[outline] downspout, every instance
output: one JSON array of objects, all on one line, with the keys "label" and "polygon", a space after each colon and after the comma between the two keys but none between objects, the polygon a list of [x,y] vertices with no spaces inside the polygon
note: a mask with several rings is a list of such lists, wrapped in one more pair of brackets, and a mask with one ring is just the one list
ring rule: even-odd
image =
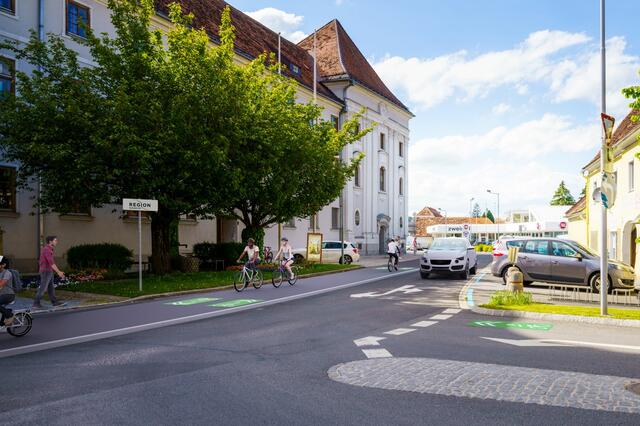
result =
[{"label": "downspout", "polygon": [[[339,224],[340,228],[341,253],[340,258],[340,262],[343,263],[344,261],[344,218],[345,214],[344,209],[344,186],[341,190],[339,200],[340,222]],[[344,104],[340,112],[339,117],[339,128],[341,129],[344,121],[344,117],[348,110],[346,100],[346,95],[348,88],[352,86],[353,84],[352,80],[349,80],[349,84],[343,89],[343,98]],[[344,148],[340,153],[340,160],[342,163]]]},{"label": "downspout", "polygon": [[[44,216],[42,213],[40,205],[41,195],[41,181],[39,175],[36,179],[36,217],[37,221],[36,226],[37,227],[36,234],[36,259],[39,259],[41,246],[42,246],[44,229]],[[44,19],[45,14],[44,9],[44,0],[38,0],[38,34],[39,40],[43,42],[45,41]],[[41,66],[38,70],[42,71]]]}]

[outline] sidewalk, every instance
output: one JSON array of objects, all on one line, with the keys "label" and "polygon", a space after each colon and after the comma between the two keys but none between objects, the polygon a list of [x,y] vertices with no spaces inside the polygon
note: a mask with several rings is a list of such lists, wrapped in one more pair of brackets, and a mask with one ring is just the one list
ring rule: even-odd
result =
[{"label": "sidewalk", "polygon": [[[365,267],[386,266],[388,261],[388,255],[361,255],[359,262],[355,263]],[[422,252],[418,251],[416,255],[411,252],[409,252],[400,256],[400,263],[406,262],[413,261],[420,259]]]}]

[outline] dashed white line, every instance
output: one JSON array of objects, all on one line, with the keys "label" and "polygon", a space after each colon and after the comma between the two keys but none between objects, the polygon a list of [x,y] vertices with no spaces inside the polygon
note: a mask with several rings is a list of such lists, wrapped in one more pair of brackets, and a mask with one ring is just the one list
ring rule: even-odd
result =
[{"label": "dashed white line", "polygon": [[411,325],[413,327],[425,328],[438,323],[438,321],[421,321]]},{"label": "dashed white line", "polygon": [[362,351],[368,359],[369,358],[384,358],[393,357],[393,356],[390,352],[385,349],[363,349]]},{"label": "dashed white line", "polygon": [[405,328],[399,328],[385,332],[385,334],[388,334],[397,336],[409,333],[415,331],[415,329]]},{"label": "dashed white line", "polygon": [[435,315],[431,317],[430,318],[430,319],[435,320],[444,320],[448,319],[452,317],[452,315],[448,315],[438,314],[439,315]]},{"label": "dashed white line", "polygon": [[460,310],[462,309],[458,309],[450,308],[443,311],[443,314],[456,314],[462,311]]},{"label": "dashed white line", "polygon": [[378,342],[387,338],[384,337],[368,336],[363,338],[357,339],[353,341],[355,345],[359,347],[364,346],[378,346],[381,344]]}]

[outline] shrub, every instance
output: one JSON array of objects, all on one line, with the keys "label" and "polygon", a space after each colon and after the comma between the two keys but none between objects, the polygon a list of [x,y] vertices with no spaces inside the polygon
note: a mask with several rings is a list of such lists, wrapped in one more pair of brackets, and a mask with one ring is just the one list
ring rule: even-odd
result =
[{"label": "shrub", "polygon": [[211,268],[215,267],[214,260],[224,260],[226,268],[227,267],[234,265],[238,257],[242,252],[245,246],[241,243],[230,242],[220,243],[201,242],[194,245],[193,248],[193,252],[194,256],[201,260],[203,264],[203,268]]},{"label": "shrub", "polygon": [[513,292],[505,290],[501,290],[496,292],[492,295],[490,300],[489,305],[498,306],[521,305],[528,305],[533,303],[533,298],[531,293],[521,292]]},{"label": "shrub", "polygon": [[77,270],[96,269],[104,269],[122,272],[131,266],[133,252],[120,244],[106,243],[100,244],[88,244],[76,246],[69,249],[67,253],[67,262],[70,267]]}]

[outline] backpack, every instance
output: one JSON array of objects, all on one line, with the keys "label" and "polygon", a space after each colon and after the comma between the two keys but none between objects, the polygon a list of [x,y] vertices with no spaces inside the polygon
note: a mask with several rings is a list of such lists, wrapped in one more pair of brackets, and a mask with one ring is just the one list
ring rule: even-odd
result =
[{"label": "backpack", "polygon": [[18,271],[14,269],[10,269],[8,270],[12,275],[12,286],[15,293],[17,293],[23,290],[23,283],[20,277],[20,275]]}]

